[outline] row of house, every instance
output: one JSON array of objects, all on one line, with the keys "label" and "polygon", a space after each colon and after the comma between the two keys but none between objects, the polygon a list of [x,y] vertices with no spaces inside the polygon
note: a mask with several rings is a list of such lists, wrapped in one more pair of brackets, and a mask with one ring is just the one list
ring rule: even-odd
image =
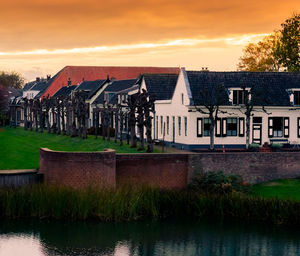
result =
[{"label": "row of house", "polygon": [[[103,106],[104,102],[115,104],[123,102],[130,95],[134,94],[143,89],[155,98],[155,112],[153,118],[152,134],[154,139],[163,140],[167,143],[183,149],[192,150],[208,147],[210,143],[210,121],[207,108],[219,97],[223,97],[218,106],[218,114],[214,131],[216,147],[244,148],[246,144],[246,92],[253,105],[250,121],[250,142],[260,144],[267,143],[283,143],[295,145],[300,144],[300,74],[283,72],[222,72],[200,71],[187,71],[183,68],[157,68],[115,67],[111,70],[106,67],[92,67],[90,71],[86,66],[82,71],[80,67],[66,67],[52,78],[41,79],[26,85],[22,97],[33,98],[40,98],[51,96],[67,95],[77,90],[83,90],[88,92],[87,102],[90,106],[89,126],[93,126],[93,109],[97,106]],[[217,85],[222,89],[222,93],[216,94]],[[73,79],[72,73],[76,74],[76,80]]]}]

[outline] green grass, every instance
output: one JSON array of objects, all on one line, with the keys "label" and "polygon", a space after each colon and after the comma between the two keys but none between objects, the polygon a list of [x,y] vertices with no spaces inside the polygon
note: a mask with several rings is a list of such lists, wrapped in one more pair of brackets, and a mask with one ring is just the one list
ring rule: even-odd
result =
[{"label": "green grass", "polygon": [[114,138],[111,138],[110,142],[102,140],[102,136],[95,140],[95,136],[89,136],[87,140],[83,140],[77,137],[73,138],[67,136],[54,134],[26,131],[22,128],[0,128],[0,169],[33,169],[39,167],[39,151],[42,147],[60,151],[101,151],[106,148],[110,148],[114,149],[119,153],[133,153],[142,152],[136,150],[127,145],[125,140],[122,148],[118,143],[114,143]]},{"label": "green grass", "polygon": [[300,225],[300,202],[294,201],[274,199],[269,199],[241,194],[217,195],[200,193],[187,190],[181,190],[167,191],[156,188],[144,187],[139,188],[135,187],[126,187],[115,189],[102,189],[92,188],[81,190],[63,187],[55,187],[44,185],[34,185],[36,186],[17,189],[0,189],[0,218],[27,218],[76,220],[95,219],[102,221],[128,221],[142,219],[185,218],[194,218],[211,217],[216,220],[225,219],[237,219],[262,221],[270,223],[293,225]]},{"label": "green grass", "polygon": [[260,196],[266,198],[276,198],[281,199],[296,200],[300,201],[300,179],[287,179],[283,180],[276,180],[271,182],[253,185],[252,190],[253,194],[256,196]]}]

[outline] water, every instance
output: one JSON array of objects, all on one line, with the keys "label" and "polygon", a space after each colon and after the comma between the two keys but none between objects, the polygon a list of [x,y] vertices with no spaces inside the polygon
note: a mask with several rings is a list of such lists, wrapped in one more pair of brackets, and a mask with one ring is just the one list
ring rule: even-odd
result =
[{"label": "water", "polygon": [[238,222],[232,223],[221,223],[210,221],[190,221],[176,220],[149,222],[150,221],[123,223],[101,223],[93,221],[68,223],[57,221],[19,221],[11,220],[0,224],[0,256],[19,256],[69,255],[119,255],[123,256],[132,255],[194,255],[209,256],[213,255],[232,256],[250,256],[254,255],[265,256],[300,256],[300,232],[296,229],[286,228],[263,224],[253,224]]}]

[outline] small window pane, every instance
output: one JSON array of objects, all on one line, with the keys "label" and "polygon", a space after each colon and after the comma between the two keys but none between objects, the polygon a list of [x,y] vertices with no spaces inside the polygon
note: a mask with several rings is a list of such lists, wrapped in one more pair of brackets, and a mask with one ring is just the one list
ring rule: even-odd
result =
[{"label": "small window pane", "polygon": [[227,118],[227,136],[237,136],[237,118]]}]

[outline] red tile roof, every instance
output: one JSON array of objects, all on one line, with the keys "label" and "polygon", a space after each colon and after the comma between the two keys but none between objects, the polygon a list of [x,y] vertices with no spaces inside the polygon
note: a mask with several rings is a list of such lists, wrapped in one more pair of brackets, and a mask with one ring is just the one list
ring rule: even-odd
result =
[{"label": "red tile roof", "polygon": [[137,78],[141,74],[147,73],[158,74],[179,74],[181,68],[167,67],[136,67],[100,66],[66,66],[60,71],[56,75],[49,83],[49,86],[41,96],[41,98],[48,96],[46,95],[52,96],[62,87],[68,85],[68,79],[70,78],[73,85],[80,84],[83,78],[87,81],[91,81],[99,79],[106,79],[109,74],[110,79],[113,77],[118,80],[129,79],[133,79]]}]

